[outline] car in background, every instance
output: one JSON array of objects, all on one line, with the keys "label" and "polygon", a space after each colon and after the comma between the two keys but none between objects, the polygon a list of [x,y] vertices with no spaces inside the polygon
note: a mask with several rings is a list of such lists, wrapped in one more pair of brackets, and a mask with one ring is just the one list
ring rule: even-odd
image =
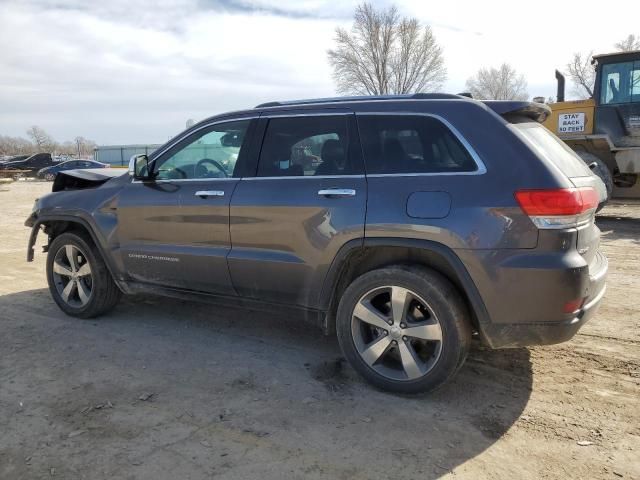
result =
[{"label": "car in background", "polygon": [[91,160],[68,160],[70,161],[60,162],[56,164],[42,169],[37,172],[37,178],[53,181],[59,172],[68,170],[85,169],[107,168],[111,165]]},{"label": "car in background", "polygon": [[23,160],[28,158],[30,156],[28,155],[19,155],[17,156],[8,156],[6,157],[2,160],[0,160],[0,165],[10,162]]},{"label": "car in background", "polygon": [[38,153],[21,160],[13,160],[0,165],[0,170],[14,170],[18,172],[14,176],[15,178],[20,177],[35,177],[38,171],[43,168],[53,165],[54,162],[50,153]]}]

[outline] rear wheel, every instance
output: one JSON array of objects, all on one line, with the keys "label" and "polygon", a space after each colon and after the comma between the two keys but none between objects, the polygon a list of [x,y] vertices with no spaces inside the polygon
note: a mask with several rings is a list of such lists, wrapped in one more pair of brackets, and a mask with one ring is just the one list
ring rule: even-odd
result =
[{"label": "rear wheel", "polygon": [[50,291],[54,300],[65,313],[72,316],[83,318],[90,318],[98,316],[112,309],[117,303],[121,296],[121,292],[113,280],[99,252],[91,240],[85,236],[74,233],[64,233],[54,239],[49,246],[47,261],[47,277]]},{"label": "rear wheel", "polygon": [[55,174],[51,173],[47,173],[44,175],[44,179],[47,181],[51,181],[55,180]]},{"label": "rear wheel", "polygon": [[463,363],[471,343],[471,331],[467,309],[459,293],[449,281],[437,272],[426,268],[395,266],[369,272],[356,279],[346,290],[339,304],[337,315],[337,330],[339,342],[345,356],[356,370],[370,382],[382,389],[400,393],[416,393],[434,390],[452,377]]}]

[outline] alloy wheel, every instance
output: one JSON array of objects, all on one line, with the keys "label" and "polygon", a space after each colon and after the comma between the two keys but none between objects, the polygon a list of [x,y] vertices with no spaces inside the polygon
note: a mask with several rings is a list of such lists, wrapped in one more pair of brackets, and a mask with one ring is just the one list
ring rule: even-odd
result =
[{"label": "alloy wheel", "polygon": [[53,279],[56,289],[62,300],[70,306],[76,308],[83,308],[89,301],[93,292],[93,280],[91,267],[87,257],[76,245],[64,245],[56,252],[53,263]]},{"label": "alloy wheel", "polygon": [[433,310],[425,300],[411,290],[397,286],[385,286],[371,290],[363,295],[356,304],[352,314],[351,329],[353,341],[362,360],[375,371],[386,378],[394,380],[415,380],[427,374],[437,363],[442,351],[443,335],[442,328]]}]

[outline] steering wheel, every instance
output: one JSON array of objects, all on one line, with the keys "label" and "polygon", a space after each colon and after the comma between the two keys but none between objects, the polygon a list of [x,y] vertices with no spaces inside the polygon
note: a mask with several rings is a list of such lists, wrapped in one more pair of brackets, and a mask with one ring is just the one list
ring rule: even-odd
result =
[{"label": "steering wheel", "polygon": [[208,171],[204,165],[206,163],[208,163],[212,165],[218,169],[223,175],[224,178],[228,177],[228,175],[226,171],[222,165],[218,162],[215,160],[207,158],[204,158],[197,162],[197,163],[195,168],[196,172],[199,167],[205,168]]}]

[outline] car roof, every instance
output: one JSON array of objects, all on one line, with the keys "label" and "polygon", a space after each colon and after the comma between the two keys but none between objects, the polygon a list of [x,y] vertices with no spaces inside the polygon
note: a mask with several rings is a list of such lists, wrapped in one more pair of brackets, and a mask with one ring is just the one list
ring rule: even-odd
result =
[{"label": "car roof", "polygon": [[334,108],[355,108],[368,104],[381,104],[388,108],[401,105],[408,101],[414,102],[439,100],[450,101],[466,101],[475,102],[468,94],[426,93],[419,93],[415,94],[403,95],[357,96],[334,97],[305,99],[287,101],[273,101],[260,104],[253,108],[227,112],[205,118],[188,129],[193,130],[197,129],[203,125],[218,120],[223,120],[229,117],[258,116],[264,112],[269,112],[297,110],[304,110],[321,107]]},{"label": "car roof", "polygon": [[[417,93],[404,95],[358,96],[334,97],[306,99],[287,101],[276,101],[259,104],[255,108],[228,112],[223,113],[206,118],[180,133],[163,145],[168,145],[189,134],[213,122],[229,120],[240,120],[244,117],[257,117],[264,113],[274,113],[282,111],[302,110],[300,111],[322,108],[338,108],[358,110],[358,108],[367,105],[381,106],[384,110],[391,111],[399,107],[406,106],[407,102],[415,103],[430,102],[468,102],[476,105],[480,104],[500,115],[518,112],[530,117],[537,121],[543,121],[550,112],[547,106],[526,101],[479,101],[471,98],[471,94],[425,93]],[[165,150],[161,147],[149,155],[153,157]]]},{"label": "car roof", "polygon": [[261,104],[255,107],[257,109],[272,107],[284,106],[288,107],[306,105],[330,104],[341,103],[368,102],[403,100],[431,100],[454,99],[465,99],[463,95],[458,95],[442,93],[417,93],[413,94],[391,95],[363,96],[351,96],[305,99],[286,101],[274,101]]},{"label": "car roof", "polygon": [[[455,102],[468,102],[474,104],[482,104],[500,115],[517,112],[521,113],[524,111],[526,116],[542,121],[550,113],[549,108],[545,105],[527,101],[505,100],[488,100],[480,101],[471,98],[470,94],[423,93],[404,95],[360,96],[354,96],[304,99],[288,101],[276,101],[259,104],[255,108],[225,113],[207,118],[190,128],[194,130],[205,124],[231,117],[253,116],[265,113],[273,113],[281,111],[306,110],[321,108],[342,108],[355,110],[366,105],[374,105],[381,106],[385,110],[392,110],[398,107],[405,106],[407,102],[418,103],[434,101]],[[541,119],[535,118],[539,115]]]}]

